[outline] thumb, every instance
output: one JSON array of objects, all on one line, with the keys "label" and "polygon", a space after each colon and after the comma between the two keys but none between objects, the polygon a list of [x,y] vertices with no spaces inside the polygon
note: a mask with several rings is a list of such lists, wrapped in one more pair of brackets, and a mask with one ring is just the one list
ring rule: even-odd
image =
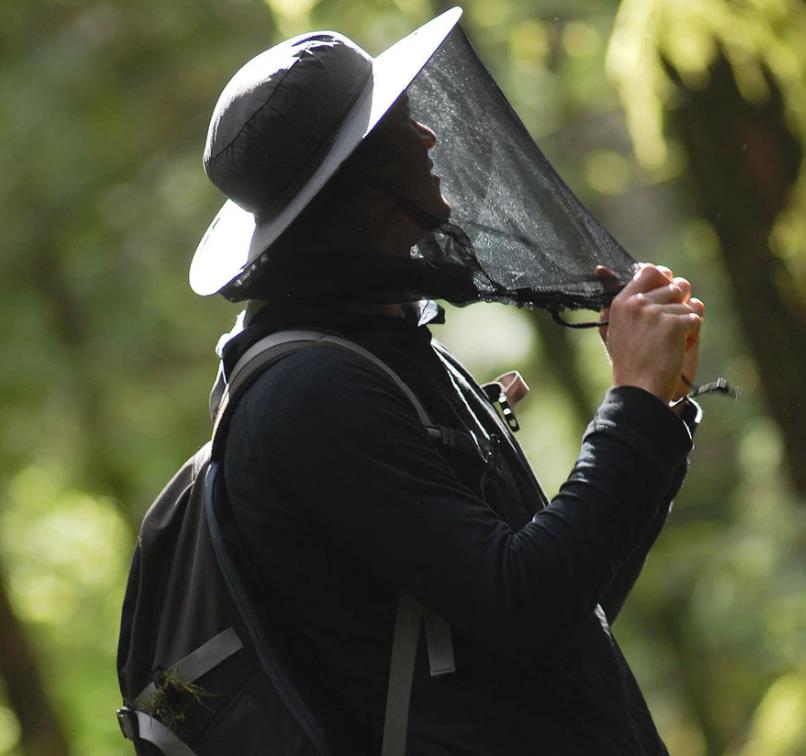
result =
[{"label": "thumb", "polygon": [[[601,282],[604,292],[615,295],[622,288],[619,280],[615,273],[608,267],[601,265],[597,265],[594,272]],[[604,344],[607,344],[608,325],[600,325],[598,329],[599,334]],[[610,307],[604,307],[601,311],[600,320],[605,321],[609,320]]]}]

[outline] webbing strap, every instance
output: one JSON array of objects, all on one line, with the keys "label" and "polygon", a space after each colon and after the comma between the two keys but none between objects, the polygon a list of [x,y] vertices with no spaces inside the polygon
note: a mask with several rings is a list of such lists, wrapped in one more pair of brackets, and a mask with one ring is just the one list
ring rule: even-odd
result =
[{"label": "webbing strap", "polygon": [[432,425],[431,419],[420,401],[395,371],[370,351],[347,339],[318,331],[278,331],[261,339],[244,352],[230,374],[227,388],[219,406],[216,427],[226,407],[244,386],[257,374],[286,355],[316,344],[338,346],[360,355],[382,370],[403,393],[412,404],[421,423],[427,427]]},{"label": "webbing strap", "polygon": [[[183,682],[192,683],[244,647],[233,626],[229,627],[212,638],[174,664],[171,669]],[[142,706],[148,703],[156,693],[156,684],[152,682],[135,698],[134,706]]]},{"label": "webbing strap", "polygon": [[450,625],[407,594],[401,593],[398,605],[391,654],[381,756],[405,756],[411,695],[421,625],[425,622],[430,671],[433,677],[455,671],[452,639]]},{"label": "webbing strap", "polygon": [[443,619],[432,611],[425,609],[424,616],[430,673],[432,677],[455,672],[455,663],[452,637],[450,625]]},{"label": "webbing strap", "polygon": [[223,413],[223,409],[226,405],[251,378],[285,355],[303,348],[318,344],[339,346],[362,356],[384,372],[404,394],[414,407],[419,419],[425,427],[432,425],[430,418],[422,404],[404,381],[384,362],[370,351],[349,340],[337,336],[316,331],[288,330],[271,334],[258,341],[243,354],[229,376],[227,389],[219,410],[219,418]]},{"label": "webbing strap", "polygon": [[406,594],[401,594],[398,604],[392,648],[385,715],[381,756],[405,756],[407,737],[409,710],[419,635],[423,613],[422,605]]},{"label": "webbing strap", "polygon": [[157,719],[141,711],[136,711],[137,727],[137,737],[141,740],[149,742],[158,748],[164,756],[195,756],[194,752],[177,736]]}]

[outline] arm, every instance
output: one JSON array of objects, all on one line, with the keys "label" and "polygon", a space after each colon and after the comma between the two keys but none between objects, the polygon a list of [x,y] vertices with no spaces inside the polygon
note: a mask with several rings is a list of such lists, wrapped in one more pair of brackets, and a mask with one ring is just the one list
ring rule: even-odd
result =
[{"label": "arm", "polygon": [[[684,279],[674,277],[668,268],[645,266],[620,295],[614,299],[612,309],[603,311],[603,320],[613,322],[614,330],[606,326],[600,328],[600,334],[613,361],[614,381],[643,386],[664,402],[681,399],[688,392],[688,384],[679,376],[684,375],[689,382],[694,380],[698,366],[699,328],[704,310],[703,302],[691,298],[691,285]],[[671,509],[671,504],[685,477],[688,468],[685,462],[676,471],[664,501],[638,547],[614,578],[602,599],[602,605],[610,624],[615,621],[645,562],[648,552],[654,544]],[[684,341],[675,348],[674,339],[667,341],[671,363],[665,372],[666,380],[657,380],[663,376],[657,369],[657,359],[648,359],[641,349],[632,349],[633,334],[641,325],[641,316],[647,314],[651,308],[665,311],[670,316],[676,310],[686,317],[694,316],[692,327],[683,329]],[[671,409],[685,424],[692,437],[701,418],[701,410],[697,404],[688,399],[675,404]],[[600,267],[597,272],[606,290],[612,290],[616,283],[607,269]],[[642,346],[658,347],[653,340]],[[611,330],[617,331],[611,339]]]},{"label": "arm", "polygon": [[[669,489],[665,495],[663,501],[637,549],[618,572],[604,594],[601,603],[609,623],[613,624],[618,616],[643,567],[649,552],[659,535],[672,508],[672,502],[682,485],[688,469],[688,464],[686,460],[675,472]],[[701,418],[702,412],[698,404],[690,400],[680,414],[692,437]]]},{"label": "arm", "polygon": [[677,469],[690,447],[690,438],[681,421],[646,391],[628,386],[612,390],[588,430],[577,465],[555,500],[523,529],[515,533],[480,499],[464,487],[428,440],[409,403],[377,369],[356,356],[313,348],[286,359],[266,373],[244,398],[247,442],[261,473],[288,493],[309,518],[311,524],[366,565],[375,574],[415,596],[466,633],[517,658],[537,657],[544,643],[561,642],[583,624],[652,521]]},{"label": "arm", "polygon": [[656,541],[671,511],[673,499],[683,482],[688,467],[685,462],[675,471],[669,491],[663,498],[663,502],[657,510],[655,515],[637,548],[616,574],[604,593],[600,602],[610,625],[615,622],[646,561],[649,552]]}]

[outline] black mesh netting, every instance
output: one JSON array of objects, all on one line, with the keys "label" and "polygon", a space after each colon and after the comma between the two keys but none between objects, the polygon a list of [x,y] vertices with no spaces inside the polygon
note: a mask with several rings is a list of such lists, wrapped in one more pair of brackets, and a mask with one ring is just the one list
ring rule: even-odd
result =
[{"label": "black mesh netting", "polygon": [[450,228],[439,230],[419,245],[424,257],[435,259],[434,245],[445,251],[445,258],[466,264],[475,260],[474,282],[479,298],[534,307],[600,308],[613,296],[604,292],[594,273],[595,265],[606,265],[624,284],[631,278],[635,262],[583,206],[543,155],[473,49],[461,28],[457,26],[407,90],[412,116],[435,132],[439,141],[431,153],[436,172],[442,177],[442,191],[451,206],[451,223],[466,234],[464,243]]},{"label": "black mesh netting", "polygon": [[[596,265],[608,266],[623,286],[632,276],[635,261],[586,210],[545,158],[473,49],[458,25],[407,89],[410,116],[432,129],[438,140],[430,155],[450,209],[450,222],[443,223],[407,200],[390,181],[383,185],[412,216],[420,218],[422,228],[433,229],[415,245],[409,258],[360,253],[340,246],[338,234],[322,233],[314,237],[308,229],[321,224],[315,201],[274,245],[221,292],[230,299],[302,299],[335,297],[380,302],[399,302],[438,297],[456,304],[493,301],[529,307],[599,309],[609,302],[618,286],[609,285],[606,293],[594,272]],[[361,146],[329,184],[338,193],[344,178],[352,173],[367,177],[365,144]]]}]

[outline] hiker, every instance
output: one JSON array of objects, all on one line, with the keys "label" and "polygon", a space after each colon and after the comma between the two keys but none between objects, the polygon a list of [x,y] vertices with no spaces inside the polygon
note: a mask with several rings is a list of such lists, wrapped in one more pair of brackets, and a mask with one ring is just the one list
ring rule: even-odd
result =
[{"label": "hiker", "polygon": [[[223,381],[260,339],[289,330],[326,333],[353,343],[390,367],[424,408],[432,424],[428,428],[404,389],[364,354],[324,343],[290,353],[257,376],[234,406],[223,453],[223,491],[258,590],[253,600],[289,628],[291,666],[335,754],[534,756],[538,754],[666,754],[645,702],[611,629],[683,481],[699,411],[685,396],[694,377],[703,306],[687,281],[657,265],[631,266],[630,259],[586,211],[527,140],[512,112],[473,101],[483,85],[500,98],[461,32],[456,11],[444,14],[374,59],[336,33],[311,33],[280,44],[251,61],[228,83],[213,113],[203,162],[210,178],[229,198],[194,256],[190,281],[197,293],[246,302],[245,315],[221,347]],[[445,316],[435,299],[464,304],[485,300],[546,307],[593,302],[605,306],[603,331],[614,380],[585,434],[577,462],[558,494],[549,502],[511,432],[516,385],[483,389],[432,336],[430,328]],[[397,632],[408,616],[416,627],[410,664]],[[454,116],[463,108],[477,109],[475,118]],[[520,152],[493,159],[516,143]]]}]

